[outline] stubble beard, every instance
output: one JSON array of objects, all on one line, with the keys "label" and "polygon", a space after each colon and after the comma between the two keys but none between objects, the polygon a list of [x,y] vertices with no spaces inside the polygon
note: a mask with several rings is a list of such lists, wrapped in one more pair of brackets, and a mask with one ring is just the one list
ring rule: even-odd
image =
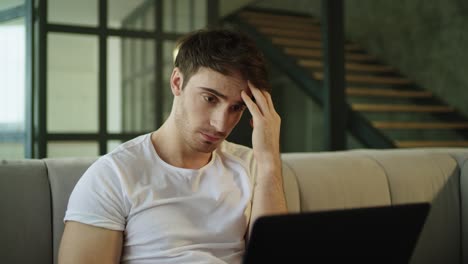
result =
[{"label": "stubble beard", "polygon": [[187,146],[192,150],[198,152],[207,153],[211,153],[217,148],[219,144],[211,143],[207,141],[203,141],[200,137],[200,132],[204,131],[201,129],[191,127],[190,119],[185,107],[183,107],[183,101],[181,107],[176,111],[175,118],[175,122],[177,130],[176,132],[182,140],[186,146]]}]

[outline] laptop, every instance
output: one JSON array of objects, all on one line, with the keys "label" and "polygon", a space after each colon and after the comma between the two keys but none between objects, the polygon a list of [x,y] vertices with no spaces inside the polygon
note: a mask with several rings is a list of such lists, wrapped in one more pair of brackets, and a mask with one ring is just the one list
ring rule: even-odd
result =
[{"label": "laptop", "polygon": [[260,217],[254,223],[249,241],[243,259],[243,264],[274,263],[388,263],[396,264],[409,263],[430,208],[430,203],[415,203],[411,204],[323,211],[319,212],[304,212]]}]

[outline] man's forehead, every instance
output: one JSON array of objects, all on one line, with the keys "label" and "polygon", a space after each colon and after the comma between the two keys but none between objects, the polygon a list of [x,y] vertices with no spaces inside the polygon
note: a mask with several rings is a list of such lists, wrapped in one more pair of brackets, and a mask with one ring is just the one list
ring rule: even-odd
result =
[{"label": "man's forehead", "polygon": [[[240,92],[245,89],[240,90],[234,94],[230,93],[229,94],[219,90],[215,88],[206,87],[200,86],[196,87],[202,91],[210,93],[224,100],[233,101],[237,101],[241,103],[243,102],[243,101],[240,95]],[[251,94],[250,90],[248,93],[249,97]]]},{"label": "man's forehead", "polygon": [[192,79],[198,82],[194,86],[202,86],[212,88],[217,90],[221,92],[221,91],[225,90],[227,93],[230,90],[236,90],[240,93],[241,90],[248,90],[248,85],[246,80],[239,74],[223,74],[210,69],[200,70],[190,79]]}]

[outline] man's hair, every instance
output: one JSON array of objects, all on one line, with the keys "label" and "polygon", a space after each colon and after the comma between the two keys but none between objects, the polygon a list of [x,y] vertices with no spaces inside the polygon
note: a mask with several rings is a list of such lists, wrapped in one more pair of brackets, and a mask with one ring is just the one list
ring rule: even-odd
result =
[{"label": "man's hair", "polygon": [[175,59],[174,66],[179,68],[184,78],[183,89],[190,78],[198,71],[200,67],[206,67],[225,75],[228,75],[235,71],[240,72],[243,78],[250,81],[253,85],[260,89],[270,92],[271,88],[269,84],[268,79],[265,60],[262,53],[256,46],[253,40],[245,34],[233,29],[203,29],[191,33],[180,39],[176,45],[177,55]]}]

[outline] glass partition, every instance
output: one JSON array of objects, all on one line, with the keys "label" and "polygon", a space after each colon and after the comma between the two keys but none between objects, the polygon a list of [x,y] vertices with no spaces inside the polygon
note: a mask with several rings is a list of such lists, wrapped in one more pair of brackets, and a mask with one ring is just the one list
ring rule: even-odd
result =
[{"label": "glass partition", "polygon": [[47,95],[47,126],[49,132],[98,132],[98,115],[96,114],[98,110],[98,39],[96,36],[72,34],[52,33],[48,35],[48,42]]},{"label": "glass partition", "polygon": [[137,0],[113,0],[108,2],[108,27],[118,29],[127,29],[138,30],[155,31],[155,26],[154,11],[155,7],[153,1]]},{"label": "glass partition", "polygon": [[48,4],[48,22],[51,23],[72,25],[87,26],[98,26],[98,0],[82,0],[78,1],[74,0],[47,0]]},{"label": "glass partition", "polygon": [[110,37],[108,40],[108,54],[107,58],[108,64],[107,72],[108,86],[108,95],[107,99],[108,111],[107,125],[109,132],[114,133],[128,132],[132,133],[144,132],[156,129],[155,118],[155,76],[156,72],[155,67],[155,41],[148,39]]},{"label": "glass partition", "polygon": [[48,157],[52,158],[67,157],[94,157],[98,156],[99,152],[98,143],[96,142],[82,141],[70,141],[64,142],[52,141],[48,143]]},{"label": "glass partition", "polygon": [[[22,17],[0,23],[0,96],[0,159],[8,159],[23,158],[25,155],[25,98],[26,60],[25,55],[26,49],[25,36],[25,19]],[[12,5],[7,8],[14,8]]]}]

